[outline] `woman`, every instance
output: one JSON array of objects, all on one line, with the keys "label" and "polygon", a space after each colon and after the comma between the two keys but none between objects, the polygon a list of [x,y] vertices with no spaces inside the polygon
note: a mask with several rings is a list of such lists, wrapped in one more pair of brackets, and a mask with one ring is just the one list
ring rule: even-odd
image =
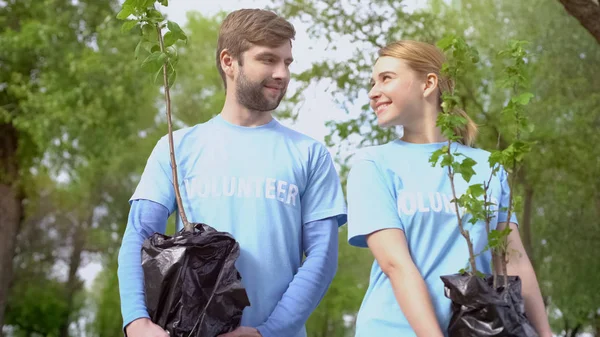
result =
[{"label": "woman", "polygon": [[[449,299],[445,297],[441,275],[455,274],[468,263],[468,251],[465,239],[459,234],[450,181],[446,170],[428,163],[431,153],[448,143],[436,125],[442,92],[451,90],[452,82],[439,74],[445,57],[435,46],[415,41],[398,41],[381,49],[373,71],[372,88],[369,93],[370,105],[377,115],[378,123],[381,127],[403,126],[403,137],[384,145],[364,148],[356,154],[348,179],[349,241],[351,245],[369,248],[375,258],[371,271],[370,283],[358,315],[356,325],[356,337],[387,336],[408,336],[431,337],[444,336],[451,316]],[[519,236],[516,217],[512,216],[508,224],[513,230],[509,236],[510,248],[522,253],[512,255],[508,268],[508,274],[521,276],[527,315],[541,337],[552,336],[536,277]],[[459,175],[455,175],[455,185],[459,196],[471,183],[487,181],[490,175],[488,152],[470,147],[476,137],[476,126],[463,111],[452,112],[468,119],[468,124],[457,132],[462,138],[462,144],[454,143],[460,152],[474,159],[478,163],[474,168],[477,173],[468,184]],[[508,205],[509,190],[506,171],[501,170],[492,180],[490,193],[501,209]],[[484,223],[468,226],[476,253],[483,251],[487,240]],[[491,273],[489,251],[477,259],[480,271]],[[507,214],[499,211],[492,221],[492,228],[502,228],[507,225]]]}]

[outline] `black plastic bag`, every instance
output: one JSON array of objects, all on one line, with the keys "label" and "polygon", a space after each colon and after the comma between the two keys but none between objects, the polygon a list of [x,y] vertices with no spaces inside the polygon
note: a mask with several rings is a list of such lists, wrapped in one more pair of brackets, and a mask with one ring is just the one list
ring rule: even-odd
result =
[{"label": "black plastic bag", "polygon": [[205,224],[196,224],[194,233],[181,231],[172,237],[156,233],[144,242],[142,250],[142,264],[145,282],[146,305],[152,321],[167,331],[171,337],[214,337],[233,330],[239,326],[243,309],[250,304],[245,290],[241,282],[241,277],[234,265],[239,255],[239,244],[229,233],[219,232]]},{"label": "black plastic bag", "polygon": [[[493,287],[493,276],[481,277],[456,274],[441,277],[445,287],[445,294],[452,302],[452,314],[448,329],[449,337],[485,337],[489,336],[502,337],[538,337],[537,333],[526,316],[525,312],[524,301],[521,295],[521,279],[517,276],[508,276],[508,287],[498,287],[497,291]],[[498,280],[498,285],[503,285],[504,280],[502,276]]]}]

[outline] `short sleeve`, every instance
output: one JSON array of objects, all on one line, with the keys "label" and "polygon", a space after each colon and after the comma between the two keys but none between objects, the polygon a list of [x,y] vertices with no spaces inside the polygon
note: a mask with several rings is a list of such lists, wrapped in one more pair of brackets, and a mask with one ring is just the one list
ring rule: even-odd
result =
[{"label": "short sleeve", "polygon": [[310,169],[308,176],[306,187],[301,197],[302,217],[303,224],[331,217],[335,217],[339,226],[345,224],[347,219],[346,205],[339,176],[336,170],[330,155],[324,148],[315,161],[309,164]]},{"label": "short sleeve", "polygon": [[399,229],[405,231],[397,210],[397,205],[393,182],[384,175],[373,160],[362,159],[355,162],[350,171],[348,178],[347,188],[348,208],[348,240],[351,245],[359,247],[367,247],[366,236],[379,230],[393,228]]},{"label": "short sleeve", "polygon": [[[498,218],[498,223],[507,222],[508,214],[508,209],[510,201],[510,187],[508,181],[508,174],[502,167],[498,173],[501,189],[501,196],[499,201]],[[511,214],[511,218],[510,222],[518,225],[517,218],[514,210]]]},{"label": "short sleeve", "polygon": [[175,194],[172,183],[172,177],[167,139],[163,136],[157,143],[148,159],[140,180],[133,195],[130,199],[130,202],[137,199],[146,199],[160,204],[167,208],[170,215],[176,208]]}]

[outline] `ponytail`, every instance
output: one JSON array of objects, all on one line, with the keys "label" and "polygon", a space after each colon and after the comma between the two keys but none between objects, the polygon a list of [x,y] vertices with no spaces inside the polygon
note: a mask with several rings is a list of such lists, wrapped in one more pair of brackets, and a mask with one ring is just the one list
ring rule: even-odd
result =
[{"label": "ponytail", "polygon": [[462,138],[458,141],[462,144],[468,146],[472,146],[476,138],[478,133],[478,129],[476,124],[467,114],[463,109],[456,108],[450,112],[451,114],[459,116],[466,119],[467,123],[459,127],[455,128],[454,133]]}]

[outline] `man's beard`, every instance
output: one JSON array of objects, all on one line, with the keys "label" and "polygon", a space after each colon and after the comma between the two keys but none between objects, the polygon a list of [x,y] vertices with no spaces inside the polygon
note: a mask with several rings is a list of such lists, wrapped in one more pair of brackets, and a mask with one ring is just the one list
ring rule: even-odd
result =
[{"label": "man's beard", "polygon": [[239,103],[250,110],[263,112],[275,110],[279,105],[286,92],[285,88],[281,88],[279,96],[275,99],[270,99],[265,96],[264,87],[270,82],[266,79],[258,83],[251,82],[245,75],[243,71],[240,71],[238,80],[236,84],[236,98]]}]

